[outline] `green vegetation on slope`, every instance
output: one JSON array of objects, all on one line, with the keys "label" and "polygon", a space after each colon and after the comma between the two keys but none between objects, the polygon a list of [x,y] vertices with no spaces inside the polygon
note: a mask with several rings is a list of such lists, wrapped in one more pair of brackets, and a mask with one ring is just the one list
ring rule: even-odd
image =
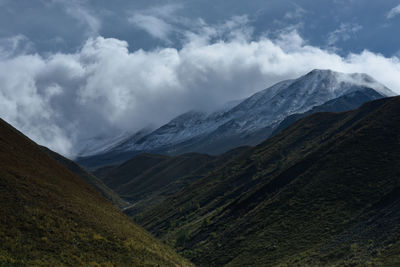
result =
[{"label": "green vegetation on slope", "polygon": [[43,152],[41,148],[2,120],[0,123],[0,266],[90,266],[192,266],[190,264],[134,223],[83,180],[65,168],[47,154]]},{"label": "green vegetation on slope", "polygon": [[343,113],[320,113],[304,118],[260,145],[252,149],[167,199],[157,206],[138,215],[135,219],[147,229],[173,246],[199,266],[206,266],[337,265],[377,265],[400,266],[400,97],[369,102],[357,110]]},{"label": "green vegetation on slope", "polygon": [[122,208],[128,206],[128,203],[120,198],[118,194],[117,194],[103,183],[99,178],[90,173],[74,162],[49,149],[45,147],[42,147],[43,151],[45,152],[60,163],[62,165],[72,172],[80,177],[92,186],[98,191],[106,198],[115,204],[117,207]]},{"label": "green vegetation on slope", "polygon": [[129,215],[134,215],[161,202],[167,197],[181,190],[197,180],[205,177],[208,172],[222,165],[227,161],[239,155],[250,148],[247,147],[240,147],[217,157],[196,153],[191,153],[173,157],[171,156],[144,154],[139,155],[120,165],[101,168],[94,173],[103,180],[105,184],[111,188],[127,201],[134,203],[130,208],[124,211]]}]

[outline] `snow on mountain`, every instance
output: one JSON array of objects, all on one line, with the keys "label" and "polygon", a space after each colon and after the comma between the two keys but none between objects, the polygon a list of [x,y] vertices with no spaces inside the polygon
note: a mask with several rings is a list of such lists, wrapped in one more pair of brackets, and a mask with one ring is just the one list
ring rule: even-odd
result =
[{"label": "snow on mountain", "polygon": [[169,151],[177,145],[184,144],[190,145],[195,143],[199,146],[213,145],[213,142],[221,142],[228,140],[233,140],[239,144],[231,144],[232,147],[249,143],[249,141],[239,141],[241,136],[248,136],[269,127],[273,129],[288,116],[292,114],[306,112],[317,106],[346,94],[368,88],[373,89],[383,96],[392,96],[396,94],[366,74],[348,74],[336,72],[329,70],[315,70],[297,79],[284,81],[257,93],[238,103],[229,105],[213,113],[209,114],[203,112],[191,111],[177,117],[161,127],[146,135],[133,135],[121,142],[115,143],[104,151],[122,152],[131,151]]},{"label": "snow on mountain", "polygon": [[80,141],[85,144],[78,154],[79,157],[84,157],[104,153],[112,149],[116,146],[123,142],[127,139],[134,141],[136,141],[150,133],[151,133],[151,129],[146,128],[139,131],[132,135],[132,133],[128,132],[124,132],[118,135],[112,136],[98,136],[88,139]]}]

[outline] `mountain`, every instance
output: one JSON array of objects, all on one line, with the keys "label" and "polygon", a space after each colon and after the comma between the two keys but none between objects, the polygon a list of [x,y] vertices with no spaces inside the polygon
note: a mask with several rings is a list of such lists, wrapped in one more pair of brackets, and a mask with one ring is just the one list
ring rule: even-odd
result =
[{"label": "mountain", "polygon": [[[283,81],[269,88],[259,92],[237,104],[209,114],[202,112],[191,111],[180,116],[152,132],[139,138],[133,136],[102,152],[88,157],[81,157],[76,160],[84,166],[92,168],[113,163],[120,163],[142,152],[175,155],[191,152],[205,153],[214,155],[222,153],[236,147],[244,145],[255,145],[267,139],[284,119],[292,114],[309,112],[313,107],[321,105],[336,98],[359,91],[374,90],[374,94],[364,94],[366,101],[372,100],[383,97],[395,95],[394,93],[368,75],[359,73],[349,74],[340,73],[329,70],[314,70],[306,75],[294,80]],[[337,111],[342,111],[345,106],[340,106]],[[356,105],[349,105],[353,108]]]},{"label": "mountain", "polygon": [[124,212],[131,216],[155,206],[161,202],[167,197],[185,188],[192,183],[206,176],[209,172],[222,165],[226,162],[238,156],[250,148],[248,147],[240,147],[225,153],[217,157],[204,154],[194,153],[190,153],[177,156],[172,156],[145,154],[138,155],[120,165],[103,167],[93,172],[96,176],[101,178],[104,183],[111,188],[127,201],[133,203],[129,208],[125,208]]},{"label": "mountain", "polygon": [[[132,204],[124,212],[129,215],[133,216],[156,205],[162,201],[168,196],[177,192],[183,189],[195,181],[202,178],[215,168],[220,167],[228,161],[246,151],[250,147],[239,147],[218,156],[213,156],[197,153],[189,153],[177,156],[173,156],[150,154],[146,153],[135,156],[131,159],[119,165],[106,166],[94,171],[94,174],[101,179],[104,186],[109,187],[116,192],[124,199]],[[355,109],[370,99],[378,99],[382,96],[374,90],[370,89],[362,89],[331,100],[304,113],[290,115],[282,121],[272,134],[273,135],[292,124],[298,120],[311,114],[319,112],[335,112]]]},{"label": "mountain", "polygon": [[80,177],[98,191],[107,199],[113,203],[120,208],[124,208],[129,205],[126,201],[122,200],[118,194],[117,194],[107,186],[98,178],[91,173],[90,173],[80,166],[74,162],[49,149],[45,147],[41,147],[43,151],[56,160],[62,165],[69,170]]},{"label": "mountain", "polygon": [[40,147],[5,122],[0,119],[0,266],[160,266],[192,266],[189,263],[133,222],[88,184],[51,157]]},{"label": "mountain", "polygon": [[317,113],[301,119],[264,142],[209,172],[206,176],[166,199],[156,206],[135,216],[137,222],[175,248],[199,266],[400,266],[400,96],[368,102],[356,110],[342,113]]},{"label": "mountain", "polygon": [[144,128],[137,132],[133,134],[129,132],[123,132],[119,134],[115,135],[101,135],[86,139],[80,141],[82,147],[79,152],[78,156],[84,157],[106,152],[113,149],[113,147],[117,146],[128,138],[134,142],[147,135],[151,133],[152,131],[150,127]]},{"label": "mountain", "polygon": [[312,109],[304,113],[298,113],[291,115],[287,117],[276,127],[271,135],[273,135],[284,129],[288,127],[298,120],[312,114],[320,112],[342,112],[356,109],[366,102],[373,100],[382,98],[382,95],[373,89],[366,88],[361,90],[350,93],[339,97],[329,101],[321,105],[313,107]]}]

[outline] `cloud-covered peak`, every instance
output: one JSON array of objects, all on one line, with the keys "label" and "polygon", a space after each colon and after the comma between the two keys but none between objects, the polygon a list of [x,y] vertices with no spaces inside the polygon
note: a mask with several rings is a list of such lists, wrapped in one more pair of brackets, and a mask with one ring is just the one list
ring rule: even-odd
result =
[{"label": "cloud-covered peak", "polygon": [[233,17],[232,19],[212,25],[203,22],[196,32],[186,32],[187,37],[180,48],[170,47],[161,47],[152,50],[130,49],[128,42],[116,38],[94,37],[88,39],[78,51],[71,53],[55,53],[43,55],[27,52],[0,59],[0,115],[19,129],[38,142],[64,154],[73,155],[84,145],[84,141],[96,136],[112,136],[122,132],[134,132],[149,125],[158,126],[189,110],[200,110],[209,111],[217,109],[228,101],[242,99],[279,81],[298,77],[314,69],[330,69],[347,73],[356,72],[367,73],[398,93],[400,92],[400,62],[396,56],[390,58],[367,51],[343,57],[330,51],[311,45],[296,31],[285,31],[275,38],[265,35],[259,38],[253,37],[247,17]]}]

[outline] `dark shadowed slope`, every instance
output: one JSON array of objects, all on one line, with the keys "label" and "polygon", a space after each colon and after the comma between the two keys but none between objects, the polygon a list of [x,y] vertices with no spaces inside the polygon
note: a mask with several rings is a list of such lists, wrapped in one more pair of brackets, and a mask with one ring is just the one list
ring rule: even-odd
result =
[{"label": "dark shadowed slope", "polygon": [[142,229],[134,224],[115,207],[83,180],[65,168],[47,154],[38,146],[2,120],[0,120],[0,127],[0,265],[11,266],[97,266],[95,264],[125,266],[184,266],[189,264]]},{"label": "dark shadowed slope", "polygon": [[400,266],[400,97],[371,101],[357,110],[343,113],[318,113],[302,119],[273,137],[183,190],[163,201],[160,205],[137,216],[136,220],[150,231],[163,239],[200,266],[221,266],[326,265],[357,265]]},{"label": "dark shadowed slope", "polygon": [[157,204],[163,200],[168,196],[178,192],[195,181],[202,178],[212,170],[223,165],[228,161],[238,156],[250,147],[241,147],[223,154],[217,157],[203,154],[193,153],[186,154],[179,156],[168,156],[145,154],[139,155],[120,165],[101,168],[95,172],[96,176],[100,177],[106,184],[126,200],[132,203],[129,209],[124,210],[128,215],[134,215]]},{"label": "dark shadowed slope", "polygon": [[50,156],[56,160],[62,165],[72,172],[80,177],[92,186],[98,191],[106,198],[112,202],[120,208],[128,207],[128,203],[120,198],[118,194],[117,194],[107,186],[98,178],[84,169],[80,166],[74,162],[49,149],[45,147],[42,147],[43,151],[50,155]]}]

